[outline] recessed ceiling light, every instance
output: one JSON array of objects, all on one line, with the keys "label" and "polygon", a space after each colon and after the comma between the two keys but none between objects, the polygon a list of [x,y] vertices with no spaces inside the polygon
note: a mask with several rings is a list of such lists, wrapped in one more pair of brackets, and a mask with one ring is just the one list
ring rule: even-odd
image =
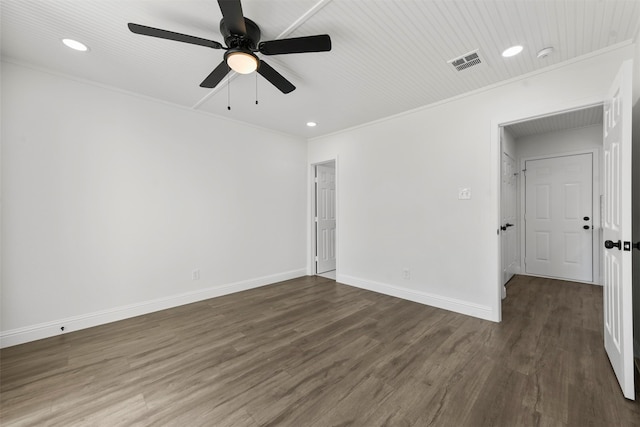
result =
[{"label": "recessed ceiling light", "polygon": [[511,57],[516,55],[520,53],[523,49],[523,47],[519,45],[515,45],[515,46],[510,47],[503,51],[502,54],[503,57]]},{"label": "recessed ceiling light", "polygon": [[84,52],[88,50],[88,47],[84,44],[78,41],[72,39],[66,38],[61,41],[68,47],[75,50]]},{"label": "recessed ceiling light", "polygon": [[317,123],[312,121],[308,122],[305,124],[309,127],[313,127],[317,126]]}]

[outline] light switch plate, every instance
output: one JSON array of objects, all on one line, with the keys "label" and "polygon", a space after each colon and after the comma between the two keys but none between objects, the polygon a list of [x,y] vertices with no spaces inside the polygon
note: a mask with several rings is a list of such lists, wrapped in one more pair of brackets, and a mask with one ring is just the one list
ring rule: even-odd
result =
[{"label": "light switch plate", "polygon": [[458,199],[461,200],[467,200],[471,199],[471,189],[468,187],[460,187],[459,190],[458,195]]}]

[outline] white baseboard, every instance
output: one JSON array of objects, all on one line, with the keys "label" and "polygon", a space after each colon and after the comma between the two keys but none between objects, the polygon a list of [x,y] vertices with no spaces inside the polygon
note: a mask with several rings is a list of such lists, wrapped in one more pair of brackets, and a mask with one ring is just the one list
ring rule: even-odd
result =
[{"label": "white baseboard", "polygon": [[372,281],[346,275],[337,274],[337,282],[348,285],[384,294],[443,309],[491,321],[498,321],[496,316],[491,307],[456,299],[406,288]]},{"label": "white baseboard", "polygon": [[[204,300],[259,287],[307,275],[305,268],[286,272],[200,290],[114,308],[38,324],[6,331],[0,332],[0,348],[8,347],[41,339],[117,321],[158,311]],[[61,332],[61,327],[64,327],[64,332]]]}]

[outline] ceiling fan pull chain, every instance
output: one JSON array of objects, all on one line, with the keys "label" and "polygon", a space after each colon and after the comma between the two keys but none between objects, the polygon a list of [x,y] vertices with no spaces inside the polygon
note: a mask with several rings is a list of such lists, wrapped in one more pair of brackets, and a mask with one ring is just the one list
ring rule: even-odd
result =
[{"label": "ceiling fan pull chain", "polygon": [[256,97],[255,104],[258,105],[258,82],[257,73],[253,73],[255,74],[255,85]]},{"label": "ceiling fan pull chain", "polygon": [[228,77],[227,78],[228,97],[228,104],[227,108],[230,112],[231,109],[230,102],[230,80],[232,80]]}]

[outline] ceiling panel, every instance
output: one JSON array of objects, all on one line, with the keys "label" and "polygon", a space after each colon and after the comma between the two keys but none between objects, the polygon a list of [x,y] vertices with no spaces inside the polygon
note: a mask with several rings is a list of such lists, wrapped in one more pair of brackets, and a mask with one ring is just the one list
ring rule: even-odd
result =
[{"label": "ceiling panel", "polygon": [[601,124],[603,123],[603,105],[568,112],[539,118],[510,125],[505,127],[511,134],[516,139],[527,136],[567,130]]},{"label": "ceiling panel", "polygon": [[[483,1],[459,0],[246,0],[242,2],[245,16],[259,23],[264,40],[326,33],[331,35],[333,48],[331,52],[262,57],[298,88],[290,94],[284,96],[261,77],[232,75],[214,90],[200,88],[199,84],[222,59],[224,51],[132,34],[125,25],[132,22],[214,40],[223,41],[218,28],[221,14],[216,0],[3,0],[1,6],[2,59],[53,71],[229,118],[304,137],[321,135],[393,115],[572,59],[632,39],[640,27],[640,1],[555,0]],[[447,61],[478,48],[483,64],[457,72]],[[90,46],[90,52],[83,54],[69,50],[60,43],[62,37],[77,38]],[[499,53],[512,44],[524,45],[523,54],[505,60]],[[543,59],[536,58],[536,51],[548,46],[554,47],[555,53]],[[303,125],[310,119],[320,124],[311,130]]]}]

